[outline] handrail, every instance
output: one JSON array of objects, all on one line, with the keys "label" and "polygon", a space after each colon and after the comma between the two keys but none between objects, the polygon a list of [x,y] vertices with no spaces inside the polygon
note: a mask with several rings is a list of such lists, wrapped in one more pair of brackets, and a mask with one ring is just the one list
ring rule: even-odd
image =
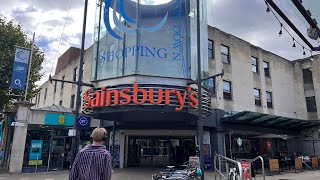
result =
[{"label": "handrail", "polygon": [[[218,172],[220,176],[220,180],[221,180],[221,176],[224,180],[228,180],[229,178],[229,166],[228,162],[234,164],[238,167],[239,173],[239,179],[237,180],[242,180],[243,178],[243,170],[240,162],[218,154],[215,151],[214,162],[215,178],[215,180],[218,178],[216,176]],[[226,167],[227,177],[221,172],[221,159],[226,160]],[[217,164],[216,160],[218,159],[219,160],[218,163],[219,169],[217,168]]]},{"label": "handrail", "polygon": [[[264,161],[262,157],[261,156],[257,156],[257,157],[251,160],[250,163],[255,161],[259,159],[261,160],[261,161],[262,167],[261,165],[262,168],[263,180],[265,180],[265,172]],[[250,165],[250,169],[252,172],[252,168]],[[252,179],[251,177],[250,179]]]}]

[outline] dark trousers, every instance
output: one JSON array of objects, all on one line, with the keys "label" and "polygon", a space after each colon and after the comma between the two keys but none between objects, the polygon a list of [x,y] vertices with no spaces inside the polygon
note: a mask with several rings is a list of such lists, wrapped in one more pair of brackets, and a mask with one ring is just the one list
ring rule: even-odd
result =
[{"label": "dark trousers", "polygon": [[255,163],[251,162],[251,177],[255,177],[255,171],[254,173],[255,167],[254,169],[254,164]]}]

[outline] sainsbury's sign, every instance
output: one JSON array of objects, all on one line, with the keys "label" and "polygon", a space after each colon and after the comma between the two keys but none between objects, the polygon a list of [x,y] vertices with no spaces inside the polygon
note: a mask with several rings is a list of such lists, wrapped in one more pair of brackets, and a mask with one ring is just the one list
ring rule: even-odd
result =
[{"label": "sainsbury's sign", "polygon": [[86,102],[83,106],[83,110],[98,108],[108,106],[114,106],[134,104],[139,105],[143,105],[149,103],[153,105],[157,105],[164,104],[168,106],[173,104],[174,99],[177,99],[178,105],[175,109],[176,111],[180,111],[184,108],[186,104],[192,108],[198,108],[198,97],[196,92],[192,90],[190,86],[185,90],[168,89],[158,88],[149,88],[139,87],[138,83],[134,83],[132,89],[126,88],[120,89],[109,89],[103,86],[100,91],[92,90],[87,90],[83,97]]}]

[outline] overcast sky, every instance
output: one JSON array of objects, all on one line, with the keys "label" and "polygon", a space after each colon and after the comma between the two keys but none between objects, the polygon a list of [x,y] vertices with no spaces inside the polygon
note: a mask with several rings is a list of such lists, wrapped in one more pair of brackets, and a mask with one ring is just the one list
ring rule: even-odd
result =
[{"label": "overcast sky", "polygon": [[[40,84],[47,80],[49,73],[54,73],[54,69],[57,58],[71,46],[80,47],[81,34],[82,28],[82,20],[84,0],[0,0],[0,13],[8,19],[13,19],[17,22],[21,23],[30,38],[33,32],[36,32],[36,42],[46,54],[43,72],[46,74]],[[266,13],[266,5],[264,0],[208,0],[208,23],[226,32],[234,35],[264,49],[291,60],[303,57],[303,52],[300,46],[292,48],[292,39],[285,31],[280,38],[278,34],[280,28],[280,24],[271,13]],[[275,1],[300,30],[305,36],[307,28],[298,15],[289,0],[277,0]],[[89,0],[86,48],[92,45],[94,28],[96,0]],[[68,20],[65,27],[60,47],[58,48],[60,38],[67,16]],[[318,41],[308,39],[314,46],[318,46]],[[297,41],[302,42],[293,31],[292,33]],[[68,10],[70,5],[71,9],[68,17]],[[153,0],[144,0],[152,3]],[[311,54],[307,51],[307,55]],[[284,23],[287,28],[288,26]]]}]

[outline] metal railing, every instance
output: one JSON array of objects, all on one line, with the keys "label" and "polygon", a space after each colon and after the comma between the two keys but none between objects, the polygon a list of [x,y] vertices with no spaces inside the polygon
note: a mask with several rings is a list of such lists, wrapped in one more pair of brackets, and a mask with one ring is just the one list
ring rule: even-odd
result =
[{"label": "metal railing", "polygon": [[[215,152],[214,161],[214,166],[215,176],[215,180],[217,180],[217,176],[218,174],[220,176],[220,180],[228,180],[232,179],[237,180],[243,180],[243,170],[240,162],[218,154],[216,153]],[[230,168],[230,165],[233,165],[234,168]],[[218,161],[218,168],[217,165],[217,159]],[[224,169],[222,169],[222,166],[224,166]],[[221,163],[225,163],[224,165]],[[225,173],[225,174],[223,173],[224,171]]]},{"label": "metal railing", "polygon": [[[262,157],[261,156],[257,156],[257,157],[251,160],[250,163],[250,164],[255,161],[259,159],[261,160],[261,166],[262,170],[263,180],[265,180],[265,172],[264,161]],[[251,165],[250,167],[250,171],[252,171],[253,170]],[[252,180],[252,178],[249,179]]]}]

